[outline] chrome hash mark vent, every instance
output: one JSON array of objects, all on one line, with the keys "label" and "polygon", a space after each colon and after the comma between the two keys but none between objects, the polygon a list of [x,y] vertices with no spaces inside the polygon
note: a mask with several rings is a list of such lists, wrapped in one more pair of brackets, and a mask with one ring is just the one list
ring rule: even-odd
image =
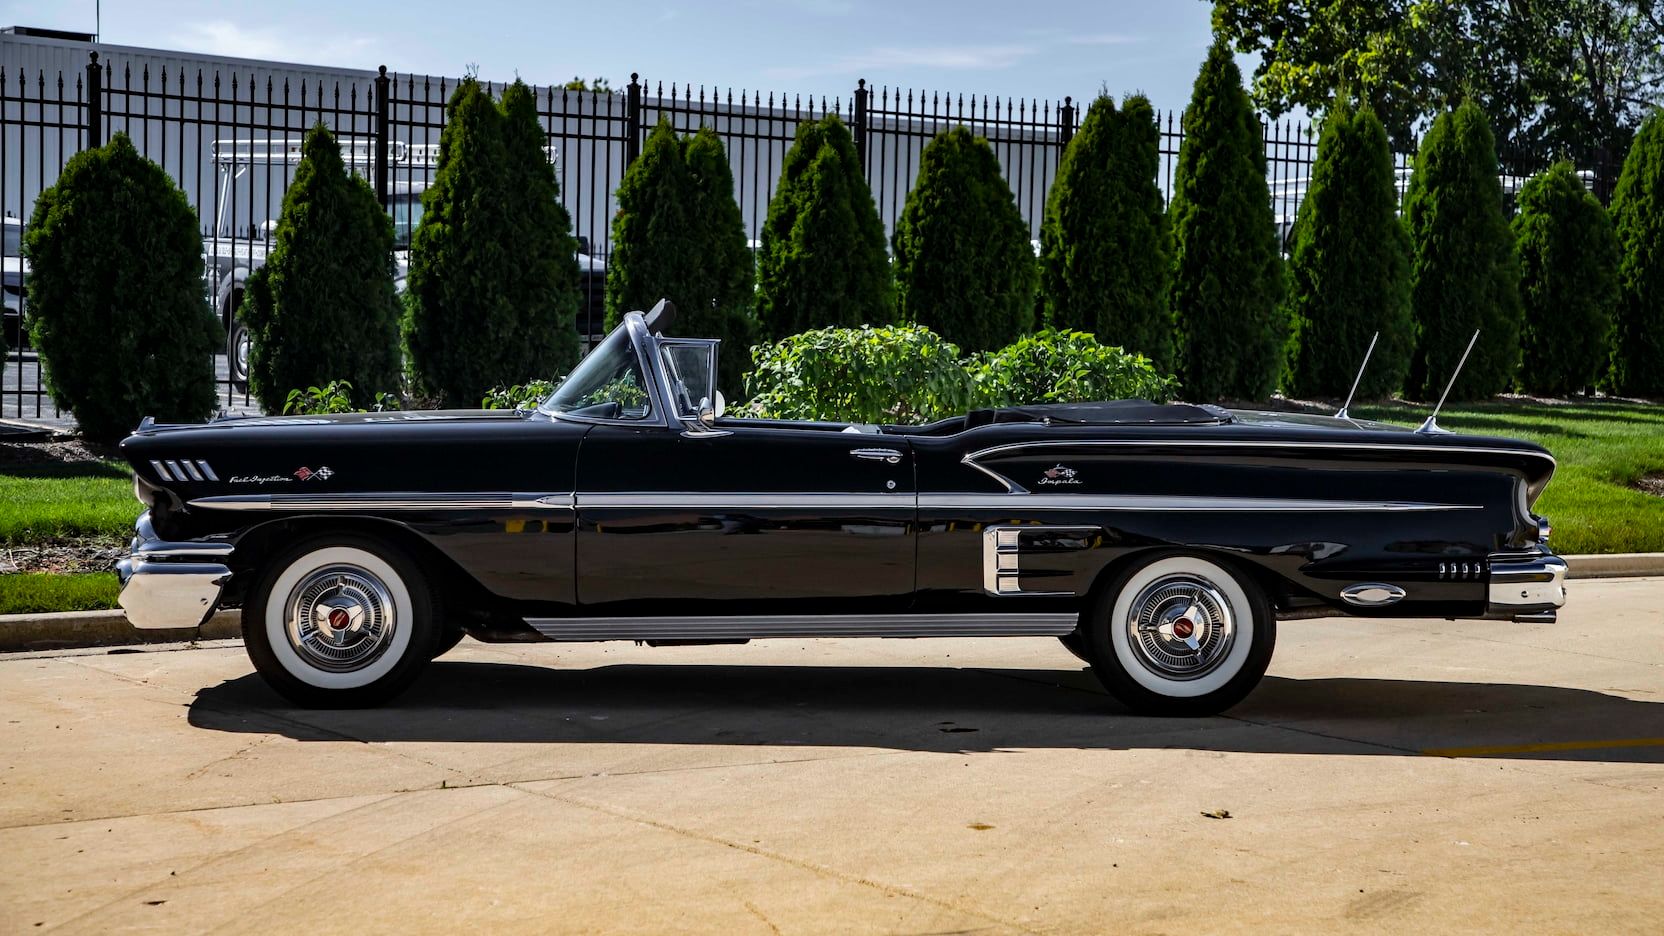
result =
[{"label": "chrome hash mark vent", "polygon": [[218,476],[205,460],[170,460],[151,460],[149,463],[163,481],[219,481]]},{"label": "chrome hash mark vent", "polygon": [[1485,570],[1485,563],[1478,561],[1472,562],[1440,562],[1438,568],[1438,578],[1442,581],[1477,581],[1483,578]]}]

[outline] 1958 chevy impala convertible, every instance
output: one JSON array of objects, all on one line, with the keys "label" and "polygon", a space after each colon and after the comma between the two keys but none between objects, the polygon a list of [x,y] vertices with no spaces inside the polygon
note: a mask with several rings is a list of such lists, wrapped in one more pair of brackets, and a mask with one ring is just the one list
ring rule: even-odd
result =
[{"label": "1958 chevy impala convertible", "polygon": [[817,637],[1058,637],[1131,710],[1165,716],[1217,713],[1245,697],[1268,668],[1279,618],[1349,615],[1554,621],[1567,566],[1546,548],[1548,525],[1531,510],[1556,466],[1545,449],[1521,441],[1411,431],[1343,418],[1267,414],[1133,401],[980,410],[918,427],[725,417],[714,405],[717,341],[667,337],[673,310],[663,303],[650,314],[631,313],[535,411],[390,412],[318,417],[222,418],[194,427],[145,424],[121,444],[146,510],[120,572],[122,605],[137,628],[197,627],[219,608],[241,608],[247,653],[275,690],[301,705],[340,707],[383,703],[466,634],[483,641],[642,641],[654,645]]}]

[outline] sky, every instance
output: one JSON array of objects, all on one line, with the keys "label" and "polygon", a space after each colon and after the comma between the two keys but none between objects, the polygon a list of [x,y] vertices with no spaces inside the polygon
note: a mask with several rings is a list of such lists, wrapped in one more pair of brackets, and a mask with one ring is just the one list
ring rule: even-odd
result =
[{"label": "sky", "polygon": [[971,0],[739,0],[542,3],[506,0],[403,0],[395,5],[371,2],[155,0],[0,0],[0,23],[94,32],[96,17],[102,41],[112,44],[193,51],[306,64],[372,69],[381,64],[398,73],[457,75],[472,67],[487,80],[525,79],[534,85],[600,76],[621,88],[634,70],[652,81],[848,98],[859,77],[871,86],[1048,100],[1143,91],[1158,109],[1183,108],[1210,39],[1210,4],[1204,0],[1053,0],[1047,3]]}]

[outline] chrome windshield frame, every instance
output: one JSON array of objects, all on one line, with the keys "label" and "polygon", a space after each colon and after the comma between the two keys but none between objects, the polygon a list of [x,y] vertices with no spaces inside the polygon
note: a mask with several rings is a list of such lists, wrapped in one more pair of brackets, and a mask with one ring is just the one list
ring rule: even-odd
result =
[{"label": "chrome windshield frame", "polygon": [[649,398],[652,402],[652,411],[647,417],[638,419],[602,417],[573,414],[550,409],[554,393],[539,406],[536,412],[550,418],[579,423],[640,427],[669,428],[671,424],[662,371],[657,368],[657,347],[640,312],[626,313],[625,320],[603,339],[602,344],[620,331],[625,333]]}]

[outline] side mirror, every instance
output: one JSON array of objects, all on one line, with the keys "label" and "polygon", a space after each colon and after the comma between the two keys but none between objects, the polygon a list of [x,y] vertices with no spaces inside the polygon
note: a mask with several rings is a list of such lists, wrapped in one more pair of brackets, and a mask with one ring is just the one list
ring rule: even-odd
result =
[{"label": "side mirror", "polygon": [[701,397],[698,407],[698,416],[699,422],[707,428],[714,427],[717,415],[716,410],[709,397]]}]

